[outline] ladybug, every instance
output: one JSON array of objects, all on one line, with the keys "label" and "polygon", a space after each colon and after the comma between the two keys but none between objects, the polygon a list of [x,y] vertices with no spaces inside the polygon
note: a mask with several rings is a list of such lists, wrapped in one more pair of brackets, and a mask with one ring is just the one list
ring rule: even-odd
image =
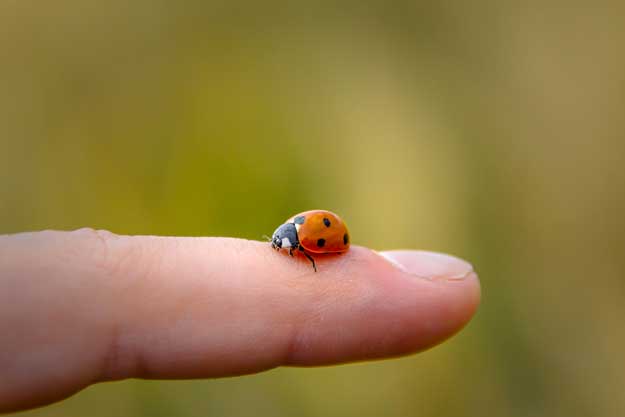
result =
[{"label": "ladybug", "polygon": [[289,255],[293,257],[293,251],[300,250],[311,262],[315,272],[317,272],[315,262],[310,254],[342,253],[348,250],[350,245],[350,238],[348,230],[345,224],[339,216],[329,211],[323,210],[312,210],[297,214],[289,219],[275,230],[271,239],[272,248],[277,250],[288,249]]}]

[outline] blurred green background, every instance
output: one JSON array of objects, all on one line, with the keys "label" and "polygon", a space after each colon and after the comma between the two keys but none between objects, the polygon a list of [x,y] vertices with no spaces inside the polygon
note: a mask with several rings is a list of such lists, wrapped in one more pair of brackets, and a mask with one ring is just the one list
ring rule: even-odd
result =
[{"label": "blurred green background", "polygon": [[0,1],[0,233],[93,226],[127,234],[222,235],[260,239],[290,215],[308,208],[326,208],[341,214],[351,227],[354,243],[379,249],[422,248],[453,253],[473,261],[483,284],[483,303],[476,317],[457,337],[423,354],[394,360],[312,369],[278,369],[258,375],[227,379],[168,382],[135,380],[96,385],[65,401],[21,415],[34,416],[604,416],[625,416],[625,74],[625,2],[406,1],[310,2],[288,1],[246,2],[135,0],[34,2],[25,0]]}]

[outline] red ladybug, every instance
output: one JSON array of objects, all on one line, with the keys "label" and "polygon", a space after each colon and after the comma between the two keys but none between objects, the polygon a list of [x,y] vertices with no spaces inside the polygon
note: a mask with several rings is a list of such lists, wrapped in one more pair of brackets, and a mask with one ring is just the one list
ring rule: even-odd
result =
[{"label": "red ladybug", "polygon": [[299,250],[310,260],[315,271],[317,270],[314,260],[310,254],[342,253],[348,250],[350,245],[350,238],[348,230],[345,224],[339,216],[329,211],[323,210],[311,210],[296,215],[287,220],[284,224],[277,228],[273,234],[271,241],[272,247],[278,251],[283,248],[289,250],[289,255],[293,256],[293,250]]}]

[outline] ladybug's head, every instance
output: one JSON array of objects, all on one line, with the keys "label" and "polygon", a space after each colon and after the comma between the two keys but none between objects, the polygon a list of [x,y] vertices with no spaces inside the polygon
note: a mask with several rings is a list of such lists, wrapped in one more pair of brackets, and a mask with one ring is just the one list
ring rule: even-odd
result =
[{"label": "ladybug's head", "polygon": [[276,229],[276,230],[273,234],[271,244],[274,249],[287,248],[297,248],[299,244],[297,233],[294,223],[285,223]]}]

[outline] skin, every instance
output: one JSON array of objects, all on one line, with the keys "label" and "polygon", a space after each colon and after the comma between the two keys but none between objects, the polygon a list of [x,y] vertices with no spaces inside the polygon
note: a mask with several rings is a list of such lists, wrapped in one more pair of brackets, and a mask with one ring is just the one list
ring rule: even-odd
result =
[{"label": "skin", "polygon": [[317,366],[390,357],[417,352],[441,342],[462,328],[476,311],[481,296],[477,276],[468,263],[446,255],[412,251],[385,252],[387,258],[369,249],[354,246],[344,255],[318,255],[318,274],[301,254],[292,259],[283,251],[277,253],[265,242],[226,238],[195,238],[120,236],[104,231],[83,229],[72,232],[48,231],[0,236],[0,412],[22,410],[61,400],[94,383],[129,378],[153,378],[164,379],[220,377],[253,373],[280,366]]}]

